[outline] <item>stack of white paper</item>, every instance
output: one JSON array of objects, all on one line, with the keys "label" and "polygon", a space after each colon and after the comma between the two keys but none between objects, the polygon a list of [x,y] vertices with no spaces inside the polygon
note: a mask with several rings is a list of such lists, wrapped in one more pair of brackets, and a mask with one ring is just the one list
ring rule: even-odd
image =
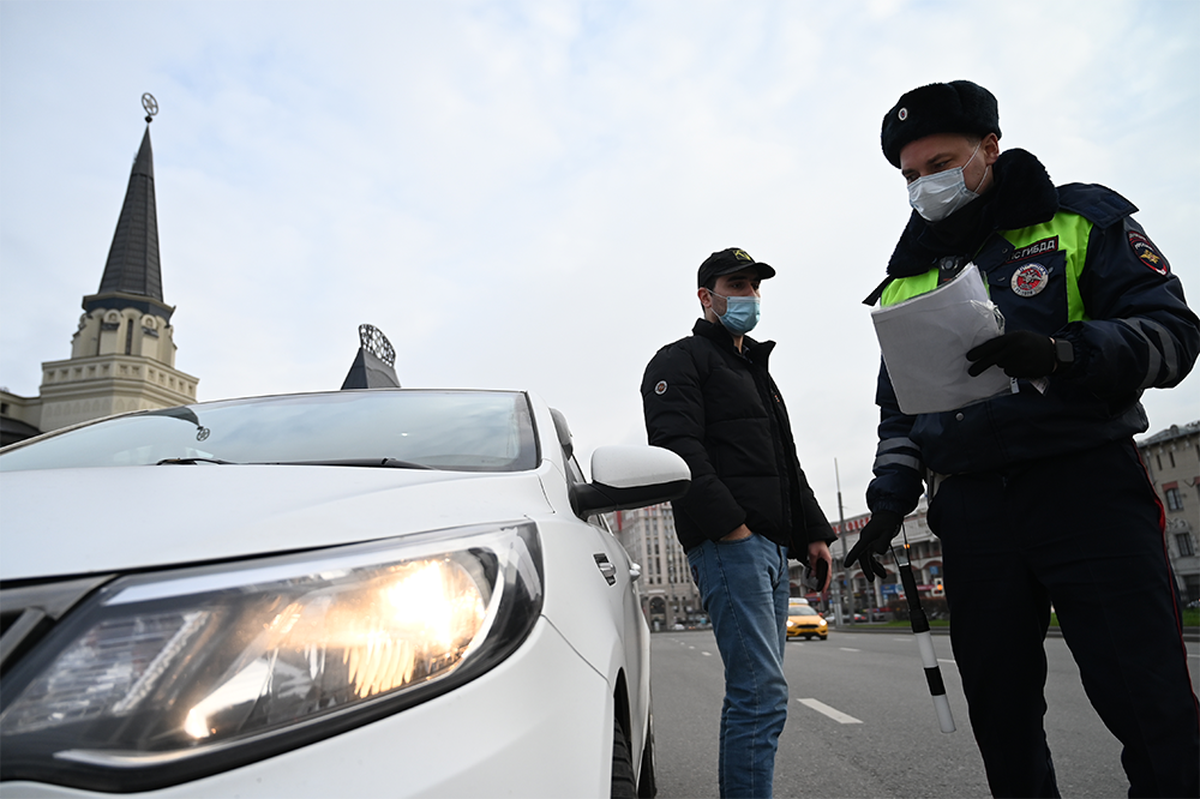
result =
[{"label": "stack of white paper", "polygon": [[954,279],[930,292],[891,306],[871,312],[885,363],[902,412],[910,415],[952,410],[1011,390],[1011,380],[1000,368],[991,367],[975,378],[968,374],[967,350],[1004,332],[1004,320],[998,309],[991,303],[977,267],[971,263]]}]

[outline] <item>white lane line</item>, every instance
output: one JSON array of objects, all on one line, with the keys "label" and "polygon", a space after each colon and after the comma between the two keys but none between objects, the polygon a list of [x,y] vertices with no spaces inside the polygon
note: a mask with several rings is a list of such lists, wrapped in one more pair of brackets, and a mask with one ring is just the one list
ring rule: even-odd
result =
[{"label": "white lane line", "polygon": [[688,648],[691,650],[695,650],[697,648],[694,646],[689,646]]},{"label": "white lane line", "polygon": [[838,648],[842,651],[851,652],[858,652],[862,651],[860,649],[844,647],[840,647]]},{"label": "white lane line", "polygon": [[705,651],[702,650],[701,653],[702,655],[711,657],[712,653]]},{"label": "white lane line", "polygon": [[839,711],[813,698],[803,698],[796,701],[842,724],[859,724],[863,723],[862,721]]}]

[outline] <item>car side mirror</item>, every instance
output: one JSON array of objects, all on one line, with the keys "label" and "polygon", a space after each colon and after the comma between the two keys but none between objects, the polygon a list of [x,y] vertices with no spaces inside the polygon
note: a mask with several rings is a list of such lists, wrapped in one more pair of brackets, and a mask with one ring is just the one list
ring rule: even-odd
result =
[{"label": "car side mirror", "polygon": [[682,458],[670,450],[649,446],[604,446],[594,450],[591,461],[592,482],[572,486],[570,497],[573,511],[581,518],[617,510],[639,508],[683,497],[690,484],[690,469]]}]

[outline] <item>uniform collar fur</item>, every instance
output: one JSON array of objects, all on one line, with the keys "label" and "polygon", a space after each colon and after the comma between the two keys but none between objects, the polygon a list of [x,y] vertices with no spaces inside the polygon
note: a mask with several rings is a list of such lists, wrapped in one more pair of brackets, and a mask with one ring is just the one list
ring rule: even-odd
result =
[{"label": "uniform collar fur", "polygon": [[1058,193],[1044,167],[1036,157],[1021,148],[1003,152],[993,166],[995,180],[989,192],[937,224],[928,223],[914,211],[889,261],[886,273],[893,278],[914,276],[928,271],[940,257],[952,255],[970,255],[976,252],[994,231],[1015,229],[1049,221],[1059,209]]}]

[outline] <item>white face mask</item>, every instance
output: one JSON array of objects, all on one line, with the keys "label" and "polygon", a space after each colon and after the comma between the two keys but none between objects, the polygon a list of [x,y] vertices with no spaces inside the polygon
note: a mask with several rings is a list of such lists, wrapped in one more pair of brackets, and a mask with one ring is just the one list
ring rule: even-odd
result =
[{"label": "white face mask", "polygon": [[[981,145],[980,141],[968,162],[961,167],[950,169],[923,177],[908,184],[909,202],[922,218],[930,222],[937,222],[944,219],[979,196],[975,191],[967,189],[964,176],[965,167],[972,162]],[[976,189],[983,183],[982,176]]]}]

